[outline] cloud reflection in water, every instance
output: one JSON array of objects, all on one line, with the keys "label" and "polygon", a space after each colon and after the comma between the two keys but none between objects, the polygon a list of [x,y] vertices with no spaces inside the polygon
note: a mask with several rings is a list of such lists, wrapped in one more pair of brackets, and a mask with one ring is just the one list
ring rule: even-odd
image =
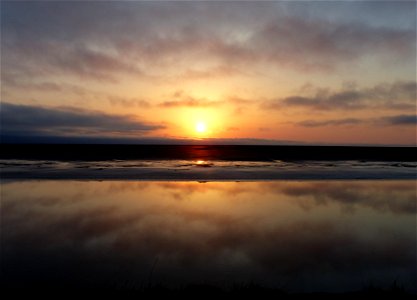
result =
[{"label": "cloud reflection in water", "polygon": [[291,291],[343,291],[359,289],[370,282],[387,286],[396,280],[410,289],[415,288],[416,270],[416,229],[415,225],[416,197],[414,181],[327,181],[216,182],[200,183],[196,182],[74,181],[22,181],[2,184],[2,211],[1,236],[3,281],[11,285],[67,283],[77,285],[121,285],[127,282],[135,287],[148,283],[152,265],[157,262],[152,278],[152,282],[172,286],[200,282],[223,285],[253,281],[267,286],[282,287]]}]

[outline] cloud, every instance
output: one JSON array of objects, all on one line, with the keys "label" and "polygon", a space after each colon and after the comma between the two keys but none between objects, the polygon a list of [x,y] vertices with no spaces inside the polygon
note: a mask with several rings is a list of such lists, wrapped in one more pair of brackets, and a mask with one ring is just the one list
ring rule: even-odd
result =
[{"label": "cloud", "polygon": [[83,110],[71,108],[51,108],[23,105],[17,105],[9,103],[1,103],[1,115],[2,135],[27,135],[32,136],[36,135],[40,136],[51,135],[65,136],[72,135],[102,136],[115,134],[126,135],[142,135],[163,128],[165,126],[150,124],[140,121],[133,115],[113,115],[95,111]]},{"label": "cloud", "polygon": [[117,135],[113,136],[99,135],[86,135],[80,136],[79,132],[67,132],[74,135],[63,135],[62,132],[56,132],[46,135],[46,132],[20,131],[16,130],[10,131],[2,130],[0,135],[2,143],[19,144],[104,144],[121,144],[144,145],[230,145],[303,145],[306,143],[295,140],[277,140],[269,139],[247,138],[217,138],[195,139],[180,138],[158,137],[145,137],[129,136]]},{"label": "cloud", "polygon": [[119,56],[111,55],[99,50],[93,50],[82,46],[80,47],[70,47],[72,48],[61,47],[58,51],[54,52],[55,56],[49,58],[50,65],[63,72],[69,72],[81,77],[88,77],[96,79],[113,79],[112,76],[118,73],[125,73],[138,76],[142,73],[141,71],[133,62],[125,61]]},{"label": "cloud", "polygon": [[227,101],[232,104],[244,106],[242,105],[249,105],[255,103],[253,102],[255,101],[244,98],[236,96],[232,96],[228,98]]},{"label": "cloud", "polygon": [[222,104],[224,102],[218,101],[212,101],[203,99],[189,98],[190,99],[177,100],[165,101],[160,104],[160,106],[168,108],[185,106],[186,107],[215,107]]},{"label": "cloud", "polygon": [[300,125],[305,127],[309,127],[330,126],[336,126],[351,125],[355,125],[363,123],[363,120],[354,118],[346,118],[346,119],[326,120],[319,121],[313,120],[306,120],[295,124]]},{"label": "cloud", "polygon": [[209,100],[202,98],[196,98],[187,94],[183,91],[176,91],[172,96],[172,100],[165,101],[159,104],[162,107],[168,108],[185,106],[183,107],[215,107],[224,104],[224,102],[222,101],[217,101]]},{"label": "cloud", "polygon": [[326,89],[317,89],[313,94],[308,96],[300,95],[295,95],[273,100],[266,101],[263,106],[268,109],[280,109],[288,107],[299,107],[308,109],[323,110],[356,110],[366,108],[406,109],[415,108],[416,90],[416,82],[411,81],[407,82],[402,81],[386,84],[380,84],[370,88],[364,88],[360,89],[352,88],[348,88],[338,91],[333,91]]},{"label": "cloud", "polygon": [[[329,71],[357,62],[370,55],[378,61],[384,63],[387,56],[398,60],[411,62],[415,61],[415,26],[398,26],[395,22],[384,16],[384,27],[368,22],[370,13],[369,7],[360,12],[368,17],[338,20],[323,13],[306,15],[302,5],[291,3],[205,3],[105,2],[81,2],[77,3],[57,2],[14,3],[8,2],[2,6],[2,76],[30,77],[39,74],[53,76],[62,74],[97,80],[116,82],[124,75],[144,77],[181,77],[199,79],[204,78],[246,75],[249,65],[259,64],[274,68],[278,66],[300,71]],[[354,8],[363,4],[350,4],[302,3],[313,11],[331,9],[334,15],[341,14],[347,7]],[[412,24],[411,16],[401,3],[389,16],[397,19],[400,10],[406,20]],[[195,63],[196,67],[189,67]]]},{"label": "cloud", "polygon": [[384,123],[391,125],[417,125],[417,115],[396,115],[398,116],[393,116],[385,117],[381,118],[381,121]]},{"label": "cloud", "polygon": [[271,128],[267,127],[258,127],[258,131],[264,132],[271,131]]},{"label": "cloud", "polygon": [[283,17],[269,22],[249,41],[259,49],[266,60],[304,70],[333,70],[347,62],[355,61],[375,51],[380,55],[384,53],[390,53],[394,55],[402,54],[411,57],[414,52],[415,31],[411,30],[403,30],[380,27],[373,27],[360,22],[354,23],[341,23],[331,22],[324,19],[303,19],[296,17]]},{"label": "cloud", "polygon": [[[138,77],[143,77],[142,70],[132,61],[126,60],[122,56],[107,53],[102,49],[96,49],[91,45],[72,45],[51,41],[26,41],[21,44],[18,41],[10,50],[6,45],[5,50],[6,64],[2,76],[16,80],[20,78],[28,79],[31,76],[36,76],[43,75],[43,77],[66,76],[70,75],[78,78],[117,83],[122,75],[130,75]],[[27,46],[30,50],[26,49]]]},{"label": "cloud", "polygon": [[151,105],[149,101],[141,99],[134,98],[130,98],[115,96],[108,96],[108,99],[111,105],[127,107],[127,108],[136,107],[148,108],[152,106]]},{"label": "cloud", "polygon": [[[283,86],[283,90],[291,89],[300,80],[305,80],[306,72],[321,72],[313,81],[330,79],[329,86],[340,80],[352,80],[353,76],[365,69],[364,80],[369,81],[378,71],[378,77],[412,78],[415,72],[410,70],[415,64],[415,3],[337,3],[316,1],[299,3],[287,2],[198,2],[118,1],[80,2],[58,1],[15,2],[5,1],[2,5],[1,16],[2,38],[1,42],[3,91],[7,93],[9,101],[23,102],[22,93],[34,94],[44,92],[54,93],[67,99],[74,95],[94,98],[93,103],[99,104],[100,99],[113,106],[131,107],[174,108],[190,107],[235,109],[232,117],[251,110],[243,106],[263,102],[266,110],[298,107],[310,110],[357,110],[369,108],[415,109],[415,82],[398,82],[366,88],[346,88],[339,90],[318,89],[310,93],[276,94],[276,98],[271,97],[272,85]],[[229,94],[237,90],[234,98],[202,98],[197,94],[157,98],[169,88],[197,91],[202,85],[215,88],[217,80],[222,87],[217,92]],[[128,93],[140,89],[139,98],[123,97],[121,93]],[[113,92],[115,96],[108,98],[107,90],[113,86],[106,83],[121,84]],[[310,126],[325,126],[311,121],[304,124]],[[270,120],[277,112],[268,111]],[[195,85],[187,80],[200,80]],[[254,101],[245,100],[253,96]],[[158,103],[153,104],[154,96]]]},{"label": "cloud", "polygon": [[5,88],[12,87],[18,90],[26,90],[37,91],[47,93],[64,93],[68,94],[69,93],[74,94],[80,96],[84,96],[87,94],[98,94],[80,85],[76,85],[69,83],[58,82],[52,81],[40,81],[38,82],[22,80],[22,81],[14,77],[16,76],[10,75],[12,76],[6,76],[2,78]]},{"label": "cloud", "polygon": [[311,127],[334,126],[356,125],[365,124],[369,124],[375,126],[391,126],[395,125],[402,126],[415,126],[417,123],[417,115],[396,115],[394,116],[386,116],[375,118],[365,118],[361,119],[357,118],[332,119],[328,120],[306,120],[299,122],[293,123],[304,127]]},{"label": "cloud", "polygon": [[209,79],[214,78],[230,77],[234,76],[245,75],[249,75],[236,68],[230,67],[232,66],[223,65],[219,65],[219,66],[211,68],[207,68],[202,70],[196,69],[189,69],[183,70],[185,71],[178,76],[181,78],[191,80]]}]

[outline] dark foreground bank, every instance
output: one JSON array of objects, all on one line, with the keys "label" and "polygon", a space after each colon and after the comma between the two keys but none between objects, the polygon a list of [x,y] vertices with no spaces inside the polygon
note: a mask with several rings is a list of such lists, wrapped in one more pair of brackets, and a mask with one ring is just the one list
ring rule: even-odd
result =
[{"label": "dark foreground bank", "polygon": [[205,284],[200,284],[190,285],[179,288],[169,288],[162,285],[152,285],[139,288],[126,287],[114,288],[110,288],[106,286],[93,288],[77,288],[65,286],[39,286],[31,288],[7,288],[3,290],[3,295],[18,296],[41,296],[45,298],[55,298],[57,294],[61,297],[77,297],[81,296],[108,297],[127,298],[148,297],[171,297],[176,296],[189,298],[202,297],[254,297],[282,299],[293,298],[307,298],[318,297],[327,299],[334,298],[335,296],[347,299],[356,299],[359,297],[376,297],[379,299],[391,298],[402,299],[414,299],[415,294],[407,292],[400,286],[395,283],[391,286],[386,288],[365,285],[363,289],[356,291],[333,293],[320,292],[310,293],[292,293],[282,289],[267,288],[256,284],[248,283],[246,284],[238,284],[232,285],[228,288],[221,288]]},{"label": "dark foreground bank", "polygon": [[207,160],[263,161],[280,160],[286,161],[303,160],[351,160],[374,161],[417,161],[416,147],[381,147],[349,146],[262,146],[208,145],[204,146],[200,145],[104,145],[94,144],[90,145],[82,144],[1,144],[0,159],[30,159],[53,160],[83,160],[88,161],[111,160]]}]

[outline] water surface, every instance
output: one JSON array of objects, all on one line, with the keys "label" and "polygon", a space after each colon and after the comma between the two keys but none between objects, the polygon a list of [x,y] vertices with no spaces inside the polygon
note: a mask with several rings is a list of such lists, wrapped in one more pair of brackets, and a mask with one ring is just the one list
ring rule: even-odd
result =
[{"label": "water surface", "polygon": [[363,181],[310,181],[228,182],[106,181],[9,181],[2,182],[1,231],[1,251],[2,281],[9,287],[45,287],[63,285],[70,288],[89,287],[141,288],[154,285],[176,288],[192,284],[208,284],[224,287],[249,282],[290,292],[342,292],[360,290],[369,286],[390,287],[394,282],[415,293],[416,275],[416,184],[415,180]]},{"label": "water surface", "polygon": [[336,161],[328,160],[319,161],[315,160],[287,161],[276,160],[264,161],[214,160],[109,160],[102,161],[64,160],[40,160],[0,159],[0,167],[2,171],[2,178],[25,179],[66,179],[118,180],[123,179],[148,180],[239,180],[312,179],[416,179],[417,162],[401,161],[374,161],[340,160]]}]

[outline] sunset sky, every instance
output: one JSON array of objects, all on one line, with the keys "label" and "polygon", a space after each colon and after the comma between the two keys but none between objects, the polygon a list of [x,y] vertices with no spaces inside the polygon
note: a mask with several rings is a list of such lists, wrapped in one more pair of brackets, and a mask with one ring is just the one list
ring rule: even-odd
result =
[{"label": "sunset sky", "polygon": [[110,142],[115,139],[169,141],[205,139],[209,142],[237,143],[373,144],[394,145],[412,145],[416,143],[416,1],[350,2],[346,1],[270,2],[193,2],[159,1],[139,2],[111,1],[9,2],[1,1],[1,138],[18,138],[22,140],[78,138],[93,141],[99,139]]}]

